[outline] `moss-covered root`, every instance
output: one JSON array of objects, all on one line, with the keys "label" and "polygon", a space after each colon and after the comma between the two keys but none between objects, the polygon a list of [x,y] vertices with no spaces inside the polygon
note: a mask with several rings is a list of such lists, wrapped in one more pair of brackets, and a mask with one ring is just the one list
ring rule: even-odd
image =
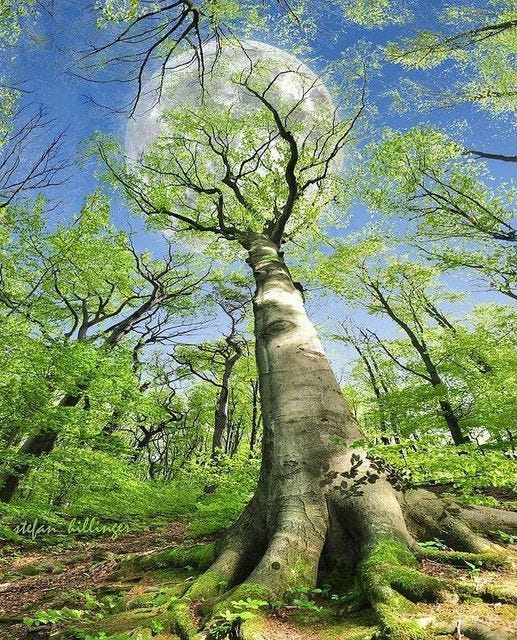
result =
[{"label": "moss-covered root", "polygon": [[268,640],[266,634],[266,617],[260,614],[256,614],[249,619],[241,623],[239,633],[240,640]]},{"label": "moss-covered root", "polygon": [[508,604],[517,604],[517,590],[515,587],[502,585],[492,585],[478,586],[466,583],[456,583],[455,587],[458,594],[463,595],[477,597],[488,603],[498,602]]},{"label": "moss-covered root", "polygon": [[147,555],[134,558],[130,561],[139,569],[158,569],[166,567],[182,567],[191,566],[201,570],[208,568],[215,558],[215,544],[209,543],[207,544],[199,544],[191,546],[181,546],[152,553]]},{"label": "moss-covered root", "polygon": [[200,637],[198,634],[198,629],[188,603],[179,600],[171,601],[168,610],[160,619],[167,630],[174,633],[182,640],[196,640]]},{"label": "moss-covered root", "polygon": [[215,567],[204,572],[189,585],[184,591],[183,596],[186,600],[192,602],[210,600],[226,592],[229,586],[229,577],[227,573],[219,570]]},{"label": "moss-covered root", "polygon": [[446,584],[442,580],[422,574],[416,570],[417,559],[408,548],[393,540],[380,540],[367,549],[359,566],[358,575],[366,598],[370,603],[377,616],[380,627],[380,637],[392,640],[422,640],[429,637],[427,627],[434,620],[418,617],[418,609],[413,602],[420,601],[443,601],[451,597]]},{"label": "moss-covered root", "polygon": [[515,634],[509,630],[498,628],[493,628],[477,622],[470,623],[466,622],[461,631],[463,634],[472,640],[515,640]]},{"label": "moss-covered root", "polygon": [[492,551],[481,553],[475,553],[428,548],[416,545],[414,549],[415,553],[419,558],[436,560],[445,563],[464,568],[470,564],[488,569],[494,568],[495,569],[507,567],[511,567],[514,561],[508,552],[501,548],[501,551]]},{"label": "moss-covered root", "polygon": [[170,552],[168,560],[173,566],[182,567],[192,566],[202,571],[208,569],[215,559],[216,555],[216,547],[215,543],[208,543],[204,544],[199,544],[188,547],[183,546],[175,548]]},{"label": "moss-covered root", "polygon": [[454,629],[447,625],[439,625],[434,628],[434,632],[439,636],[445,637],[446,636],[464,637],[470,640],[514,640],[515,634],[513,631],[501,628],[490,627],[477,621],[459,621]]}]

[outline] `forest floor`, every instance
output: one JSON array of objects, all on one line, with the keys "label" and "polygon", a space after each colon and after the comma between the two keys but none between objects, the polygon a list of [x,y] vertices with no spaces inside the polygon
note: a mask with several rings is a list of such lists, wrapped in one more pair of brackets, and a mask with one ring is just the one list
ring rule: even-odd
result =
[{"label": "forest floor", "polygon": [[[117,538],[101,537],[84,541],[76,540],[28,549],[24,546],[11,543],[0,548],[0,640],[45,640],[49,638],[92,639],[176,640],[177,636],[163,632],[156,620],[163,608],[197,573],[192,567],[174,568],[164,565],[142,567],[140,560],[157,552],[193,542],[186,540],[186,524],[177,523],[152,530],[128,533]],[[376,631],[375,620],[369,610],[346,614],[328,595],[325,601],[315,596],[313,600],[314,608],[283,607],[274,610],[267,616],[265,640],[370,640]],[[517,612],[515,607],[498,602],[486,603],[474,599],[461,603],[421,604],[418,618],[450,623],[452,629],[459,620],[468,619],[497,628],[513,629],[517,639]],[[422,561],[420,568],[428,574],[483,586],[507,584],[511,588],[517,588],[516,576],[509,571],[491,571],[473,567],[458,568],[433,561]]]}]

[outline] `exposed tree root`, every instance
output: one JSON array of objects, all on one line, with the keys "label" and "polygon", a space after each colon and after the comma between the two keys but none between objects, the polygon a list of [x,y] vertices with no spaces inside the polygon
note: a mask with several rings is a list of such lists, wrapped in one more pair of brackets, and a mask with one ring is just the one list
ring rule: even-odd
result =
[{"label": "exposed tree root", "polygon": [[496,530],[500,530],[510,533],[517,533],[517,512],[500,510],[488,507],[468,506],[445,500],[428,491],[422,489],[405,491],[402,505],[406,516],[420,540],[440,538],[450,547],[456,550],[477,554],[498,555],[504,555],[504,549],[498,545],[486,539],[484,535]]},{"label": "exposed tree root", "polygon": [[264,635],[266,626],[264,617],[256,614],[254,617],[243,622],[240,626],[239,632],[240,640],[268,640],[266,636]]},{"label": "exposed tree root", "polygon": [[[245,511],[218,548],[218,554],[212,565],[191,584],[171,615],[172,630],[184,640],[196,638],[197,624],[191,611],[193,603],[201,615],[201,628],[209,629],[212,620],[225,611],[234,611],[233,603],[247,599],[269,601],[288,599],[288,592],[302,586],[316,586],[318,573],[331,566],[353,568],[359,584],[358,599],[372,607],[378,618],[380,629],[379,636],[396,640],[422,640],[439,632],[430,619],[419,617],[417,603],[457,603],[474,597],[489,602],[516,602],[515,594],[504,588],[484,587],[427,575],[418,570],[418,558],[428,558],[463,567],[468,563],[484,568],[496,568],[509,565],[509,554],[504,548],[484,540],[463,518],[465,508],[418,492],[419,508],[415,507],[415,495],[409,497],[393,492],[386,497],[381,479],[380,496],[369,492],[349,498],[341,496],[329,503],[326,541],[320,537],[322,513],[317,502],[305,506],[302,517],[296,505],[291,505],[277,521],[275,533],[265,541],[263,534],[254,539],[249,533],[257,533],[257,526],[251,526],[252,517],[264,522],[257,513],[259,498]],[[258,640],[264,637],[262,617],[255,612],[254,616],[240,625],[238,637],[244,640]],[[467,629],[473,633],[472,640],[506,640],[505,631],[485,629],[473,623],[462,631],[468,637]],[[422,539],[437,537],[455,545],[455,551],[421,547],[406,527],[406,521]],[[193,564],[199,555],[206,559],[209,555],[193,549],[174,553],[176,562]],[[513,514],[498,518],[498,528],[506,522],[506,530],[513,531]],[[476,523],[482,522],[481,511],[476,509]],[[336,545],[336,537],[340,540],[341,548]],[[334,557],[334,565],[328,561]]]},{"label": "exposed tree root", "polygon": [[167,613],[161,617],[161,621],[164,625],[166,629],[175,634],[182,640],[196,640],[198,637],[198,628],[188,602],[178,601],[171,602],[171,604]]},{"label": "exposed tree root", "polygon": [[515,636],[514,632],[499,628],[493,628],[477,622],[466,622],[461,630],[463,634],[472,640],[514,640]]},{"label": "exposed tree root", "polygon": [[435,628],[435,632],[436,636],[446,636],[465,637],[471,640],[514,640],[515,634],[511,631],[504,629],[491,627],[481,623],[473,621],[460,621],[454,627],[447,625],[440,625]]},{"label": "exposed tree root", "polygon": [[512,561],[505,549],[501,548],[489,552],[479,553],[474,553],[458,551],[454,551],[431,548],[425,548],[419,545],[415,545],[414,550],[418,558],[425,558],[440,561],[454,566],[463,567],[469,566],[469,563],[479,567],[496,569],[511,566]]}]

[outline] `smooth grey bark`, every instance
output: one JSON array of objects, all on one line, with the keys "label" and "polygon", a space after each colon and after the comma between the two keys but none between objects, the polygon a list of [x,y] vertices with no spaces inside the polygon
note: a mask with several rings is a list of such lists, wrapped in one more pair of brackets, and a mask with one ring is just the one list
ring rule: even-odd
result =
[{"label": "smooth grey bark", "polygon": [[[315,586],[319,577],[334,570],[355,571],[366,596],[382,620],[386,610],[378,607],[398,603],[384,566],[380,575],[371,559],[384,542],[409,550],[419,550],[414,533],[418,530],[426,541],[436,535],[458,549],[469,552],[491,552],[494,546],[477,534],[477,530],[489,530],[493,519],[481,509],[474,511],[447,503],[428,491],[402,492],[386,468],[371,459],[358,447],[352,447],[363,435],[346,403],[314,327],[306,315],[300,293],[294,285],[277,245],[258,233],[250,240],[249,259],[257,285],[253,303],[255,320],[256,352],[264,430],[262,442],[262,466],[255,494],[239,518],[218,543],[216,558],[209,569],[192,583],[184,596],[191,601],[207,600],[222,595],[229,602],[247,597],[282,598],[302,585]],[[497,520],[502,529],[513,531],[517,526],[515,515],[502,512]]]},{"label": "smooth grey bark", "polygon": [[[361,540],[360,546],[371,544],[381,535],[407,543],[411,541],[396,491],[383,475],[377,477],[375,484],[366,482],[359,495],[344,488],[343,478],[358,461],[362,475],[370,471],[370,463],[362,451],[348,446],[364,437],[347,404],[313,325],[307,317],[300,292],[294,285],[277,245],[259,233],[251,239],[248,262],[253,271],[256,287],[253,303],[255,322],[256,351],[263,425],[261,473],[255,495],[221,542],[218,556],[208,573],[232,585],[244,579],[247,584],[258,584],[279,595],[300,584],[316,584],[323,552],[326,556],[334,554],[330,522],[336,518],[348,529],[336,546],[342,549],[347,542]],[[204,593],[207,577],[194,584],[189,593],[192,598]]]}]

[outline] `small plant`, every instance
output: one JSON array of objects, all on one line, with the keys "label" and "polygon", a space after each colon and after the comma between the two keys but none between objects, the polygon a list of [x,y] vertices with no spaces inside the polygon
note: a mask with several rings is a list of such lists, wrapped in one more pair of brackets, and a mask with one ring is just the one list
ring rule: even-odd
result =
[{"label": "small plant", "polygon": [[325,585],[315,588],[302,585],[291,589],[287,593],[293,606],[308,611],[319,612],[323,609],[315,603],[313,599],[321,599],[330,597],[331,589],[330,585]]},{"label": "small plant", "polygon": [[482,566],[482,562],[478,561],[475,563],[465,560],[463,560],[464,564],[466,565],[469,570],[470,574],[475,574],[479,573]]},{"label": "small plant", "polygon": [[257,600],[250,598],[245,599],[247,600],[234,601],[231,603],[234,609],[238,611],[256,611],[263,608],[270,607],[270,602],[262,600]]},{"label": "small plant", "polygon": [[106,595],[98,599],[95,595],[88,591],[85,592],[78,592],[78,594],[81,598],[85,600],[85,609],[92,611],[96,611],[113,610],[117,605],[117,597],[112,595]]},{"label": "small plant", "polygon": [[156,620],[152,620],[151,625],[151,631],[153,636],[158,635],[164,629],[164,625],[160,623],[160,622]]},{"label": "small plant", "polygon": [[489,533],[497,540],[506,544],[517,544],[517,535],[509,534],[501,530],[496,530]]},{"label": "small plant", "polygon": [[27,627],[32,628],[65,621],[76,621],[81,619],[84,615],[84,611],[75,609],[64,608],[59,610],[52,609],[39,611],[34,614],[34,616],[30,616],[23,618],[23,622]]},{"label": "small plant", "polygon": [[66,636],[73,640],[128,640],[128,636],[124,634],[109,635],[107,632],[103,631],[93,634],[89,633],[79,630],[75,630],[73,636]]},{"label": "small plant", "polygon": [[306,598],[295,598],[292,602],[294,606],[306,611],[321,612],[323,607],[318,606],[314,601]]},{"label": "small plant", "polygon": [[230,640],[238,640],[240,627],[243,622],[252,618],[254,614],[250,612],[243,611],[237,612],[231,612],[229,609],[215,617],[213,623],[208,630],[207,640],[223,640],[227,638]]},{"label": "small plant", "polygon": [[213,622],[208,631],[207,640],[222,640],[227,638],[230,640],[238,640],[241,623],[254,617],[254,612],[266,607],[270,607],[270,602],[248,598],[246,600],[234,601],[231,604],[234,611],[227,610],[215,617]]},{"label": "small plant", "polygon": [[112,635],[104,631],[97,632],[91,633],[78,628],[74,628],[66,632],[65,636],[66,640],[128,640],[128,634],[118,634]]},{"label": "small plant", "polygon": [[427,549],[431,549],[448,550],[448,548],[446,544],[441,540],[437,538],[433,538],[435,539],[428,541],[420,542],[420,546],[421,546]]}]

